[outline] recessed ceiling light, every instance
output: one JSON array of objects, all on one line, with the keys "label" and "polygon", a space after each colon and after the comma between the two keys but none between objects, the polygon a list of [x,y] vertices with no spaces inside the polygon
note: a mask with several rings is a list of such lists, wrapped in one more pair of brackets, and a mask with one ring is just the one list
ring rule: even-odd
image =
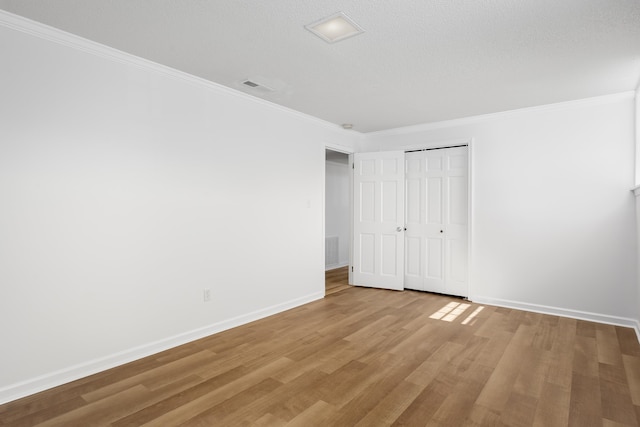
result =
[{"label": "recessed ceiling light", "polygon": [[338,13],[314,23],[304,27],[307,29],[329,43],[337,42],[364,32],[364,30],[342,12],[338,12]]},{"label": "recessed ceiling light", "polygon": [[353,124],[346,123],[341,125],[344,129],[348,130],[353,129]]}]

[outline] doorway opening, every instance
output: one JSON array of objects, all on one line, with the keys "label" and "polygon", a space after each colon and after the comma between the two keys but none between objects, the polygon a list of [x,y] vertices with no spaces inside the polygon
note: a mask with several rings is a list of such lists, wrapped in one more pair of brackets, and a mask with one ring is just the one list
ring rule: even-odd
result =
[{"label": "doorway opening", "polygon": [[325,163],[324,220],[325,274],[325,295],[340,291],[349,287],[349,278],[351,226],[351,167],[348,153],[325,148]]}]

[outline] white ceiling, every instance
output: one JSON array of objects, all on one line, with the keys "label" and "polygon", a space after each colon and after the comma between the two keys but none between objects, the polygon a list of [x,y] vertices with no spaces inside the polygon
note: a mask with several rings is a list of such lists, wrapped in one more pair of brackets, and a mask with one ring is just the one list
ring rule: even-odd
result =
[{"label": "white ceiling", "polygon": [[[133,54],[248,93],[337,124],[353,123],[355,131],[368,132],[634,90],[640,78],[640,0],[282,0],[0,0],[0,8]],[[303,27],[340,10],[364,28],[366,33],[329,45]],[[257,94],[240,83],[247,77],[279,89],[269,94]]]}]

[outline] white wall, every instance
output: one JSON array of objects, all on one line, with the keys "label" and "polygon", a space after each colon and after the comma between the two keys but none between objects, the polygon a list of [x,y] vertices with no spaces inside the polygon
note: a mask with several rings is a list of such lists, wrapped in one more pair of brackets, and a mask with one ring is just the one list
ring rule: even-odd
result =
[{"label": "white wall", "polygon": [[472,139],[472,233],[470,287],[472,300],[631,325],[637,317],[635,217],[633,197],[629,190],[634,180],[633,98],[630,93],[615,96],[450,122],[369,134],[367,143],[368,151],[400,149],[404,147]]},{"label": "white wall", "polygon": [[326,161],[325,210],[325,236],[338,236],[339,240],[339,259],[337,264],[324,266],[328,269],[349,265],[350,211],[349,199],[350,195],[349,189],[350,181],[350,168],[348,164],[341,163],[330,161]]},{"label": "white wall", "polygon": [[[0,16],[0,235],[0,367],[0,403],[211,333],[324,296],[322,183],[325,144],[353,146],[354,136],[342,129],[129,56],[31,24],[4,13]],[[211,288],[212,302],[202,302],[204,288]]]}]

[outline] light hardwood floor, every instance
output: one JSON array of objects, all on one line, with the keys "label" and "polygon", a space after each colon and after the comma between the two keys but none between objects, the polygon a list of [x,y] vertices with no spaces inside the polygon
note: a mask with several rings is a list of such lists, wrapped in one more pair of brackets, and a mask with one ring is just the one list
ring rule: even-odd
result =
[{"label": "light hardwood floor", "polygon": [[325,295],[330,295],[341,291],[349,288],[348,279],[348,267],[342,267],[336,269],[330,270],[325,272]]},{"label": "light hardwood floor", "polygon": [[380,425],[487,426],[637,426],[640,419],[640,347],[632,329],[470,303],[459,299],[410,291],[399,292],[350,287],[320,300],[24,399],[0,406],[0,423],[13,426],[85,426],[102,425],[125,426],[238,426],[376,426]]}]

